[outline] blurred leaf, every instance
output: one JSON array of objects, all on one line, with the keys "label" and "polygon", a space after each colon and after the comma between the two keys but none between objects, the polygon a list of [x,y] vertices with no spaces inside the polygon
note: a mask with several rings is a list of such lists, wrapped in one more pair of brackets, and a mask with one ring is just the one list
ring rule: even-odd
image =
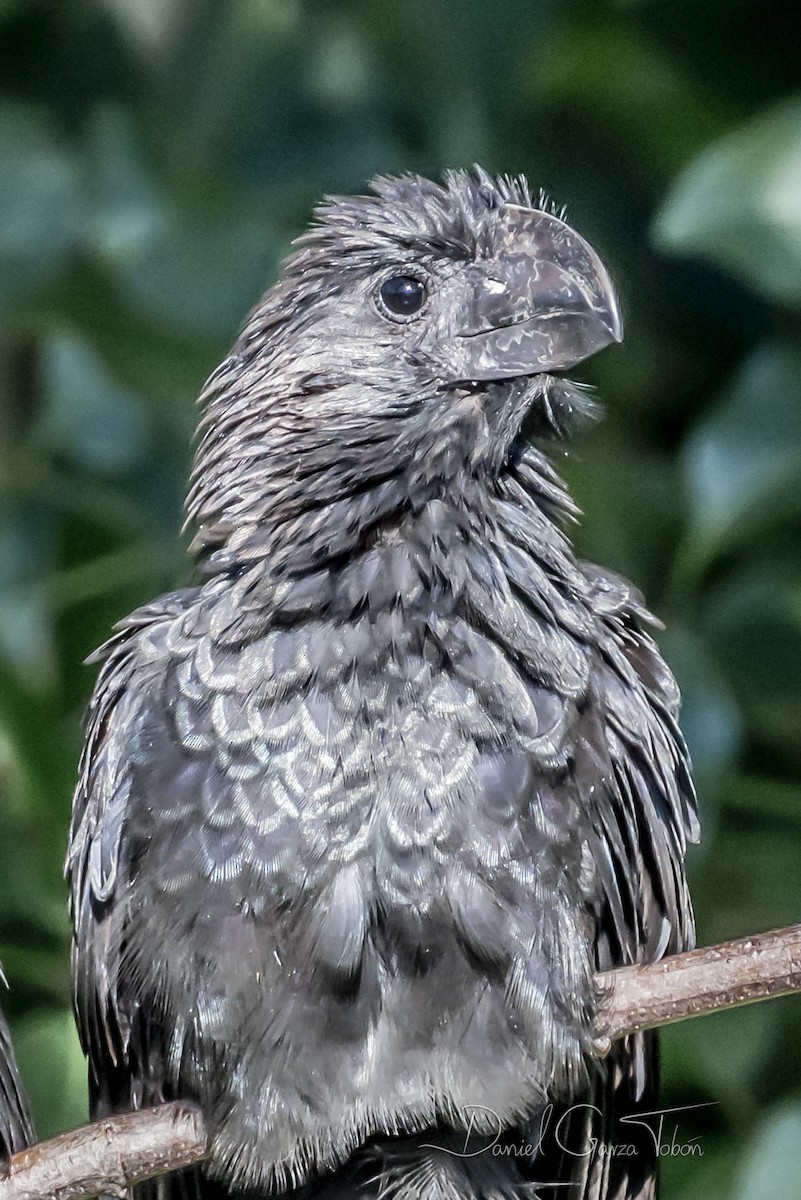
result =
[{"label": "blurred leaf", "polygon": [[768,1114],[763,1121],[756,1142],[749,1150],[740,1176],[731,1194],[733,1200],[801,1200],[801,1101],[778,1112]]},{"label": "blurred leaf", "polygon": [[58,270],[67,252],[77,241],[85,226],[86,215],[79,171],[71,153],[56,136],[44,111],[33,106],[27,107],[7,103],[0,105],[0,290],[0,304],[9,305],[20,292],[44,281]]},{"label": "blurred leaf", "polygon": [[76,338],[61,337],[43,347],[43,408],[33,435],[36,444],[81,468],[105,474],[119,472],[134,465],[143,457],[148,443],[146,417],[140,402],[133,393],[116,385],[90,350]]},{"label": "blurred leaf", "polygon": [[64,940],[70,931],[65,915],[62,894],[59,913],[55,913],[55,903],[51,904],[49,912],[39,905],[35,913],[26,914],[26,923],[20,928],[20,912],[13,912],[3,915],[16,918],[16,938],[12,940],[4,939],[2,951],[2,962],[11,990],[9,997],[9,1012],[21,993],[38,1004],[66,1006],[69,1002],[71,993],[68,958],[64,953]]},{"label": "blurred leaf", "polygon": [[79,1044],[71,1010],[37,1014],[18,1023],[14,1036],[20,1071],[31,1101],[38,1137],[45,1138],[80,1125],[88,1121],[88,1110],[85,1060]]},{"label": "blurred leaf", "polygon": [[706,148],[679,178],[660,211],[655,227],[657,241],[664,248],[703,255],[739,277],[762,294],[783,304],[801,304],[801,96],[784,102]]},{"label": "blurred leaf", "polygon": [[174,421],[173,438],[176,432],[187,444],[194,424],[192,403],[216,358],[227,349],[226,337],[210,338],[192,337],[165,326],[165,322],[126,301],[116,280],[97,264],[83,263],[80,271],[60,281],[58,287],[43,293],[40,302],[43,308],[42,324],[49,328],[54,323],[67,326],[88,343],[118,383],[140,396],[164,417]]},{"label": "blurred leaf", "polygon": [[141,42],[144,49],[153,52],[168,43],[184,4],[184,0],[100,0],[126,30],[134,41]]},{"label": "blurred leaf", "polygon": [[308,66],[308,87],[310,93],[329,105],[347,107],[372,98],[376,89],[375,65],[369,52],[367,41],[351,16],[332,10],[313,49]]},{"label": "blurred leaf", "polygon": [[609,421],[603,421],[583,435],[579,443],[559,465],[583,511],[580,524],[574,535],[579,554],[593,557],[635,581],[651,600],[662,581],[665,562],[669,560],[681,528],[684,500],[675,464],[666,457],[624,440]]},{"label": "blurred leaf", "polygon": [[692,523],[684,570],[699,571],[714,554],[755,534],[768,522],[775,522],[780,503],[784,512],[801,512],[801,346],[787,342],[771,342],[758,347],[740,368],[716,405],[694,428],[686,443],[682,458],[692,500]]},{"label": "blurred leaf", "polygon": [[711,594],[705,607],[704,626],[710,645],[725,656],[729,680],[753,731],[771,745],[785,747],[785,753],[801,765],[801,708],[799,704],[799,664],[801,660],[801,564],[787,564],[783,571],[778,564],[772,567],[746,570],[736,574]]},{"label": "blurred leaf", "polygon": [[172,538],[166,542],[149,542],[142,545],[127,546],[117,552],[84,562],[75,567],[51,574],[42,584],[49,606],[66,607],[85,604],[110,590],[118,591],[132,583],[148,582],[151,587],[161,586],[174,570],[179,551],[177,539]]},{"label": "blurred leaf", "polygon": [[[735,1166],[732,1153],[723,1138],[707,1139],[702,1143],[703,1158],[669,1158],[662,1161],[662,1185],[659,1194],[667,1200],[731,1200],[731,1184]],[[627,3],[654,2],[656,0],[620,0]]]},{"label": "blurred leaf", "polygon": [[264,291],[265,283],[274,267],[278,256],[276,238],[266,211],[258,219],[247,210],[233,211],[227,206],[218,212],[176,208],[167,216],[163,225],[139,247],[138,253],[118,262],[116,275],[125,298],[150,318],[161,322],[164,328],[207,335],[229,330],[231,336]]},{"label": "blurred leaf", "polygon": [[63,514],[69,514],[79,520],[105,528],[118,536],[143,536],[148,530],[148,515],[137,500],[125,494],[118,484],[86,474],[74,475],[43,460],[40,454],[18,453],[0,478],[0,496],[7,502],[14,502],[18,505],[34,500]]},{"label": "blurred leaf", "polygon": [[118,107],[102,106],[92,114],[86,138],[85,162],[91,203],[90,223],[87,240],[99,253],[112,260],[135,256],[148,240],[162,232],[163,222],[161,199],[144,163],[129,114]]},{"label": "blurred leaf", "polygon": [[[4,779],[3,804],[9,804],[25,815],[29,839],[20,846],[24,856],[13,864],[21,879],[27,874],[31,883],[41,887],[44,881],[53,891],[63,892],[60,865],[64,850],[67,809],[73,783],[74,769],[64,728],[59,718],[58,698],[53,687],[43,687],[41,680],[11,671],[4,659],[0,657],[0,728],[6,749],[6,761],[12,768]],[[34,862],[45,870],[53,872],[51,877],[30,876]],[[25,906],[25,890],[22,886],[16,899]],[[32,856],[26,864],[24,853]]]},{"label": "blurred leaf", "polygon": [[[710,944],[757,931],[783,927],[797,921],[801,908],[801,876],[798,871],[797,838],[787,837],[784,825],[778,837],[775,826],[757,813],[745,813],[741,810],[731,814],[723,813],[715,839],[700,846],[701,869],[693,874],[693,895],[697,921],[699,944]],[[765,1005],[757,1010],[765,1017]]]},{"label": "blurred leaf", "polygon": [[56,532],[48,515],[35,500],[0,512],[0,655],[16,669],[42,681],[53,671],[53,655],[52,630],[45,607],[40,598],[31,595],[29,604],[20,605],[19,588],[28,585],[33,579],[45,576],[52,567],[55,552]]},{"label": "blurred leaf", "polygon": [[665,173],[673,171],[710,138],[720,133],[727,123],[723,107],[708,90],[700,88],[676,61],[666,56],[625,16],[610,19],[610,13],[599,10],[592,14],[577,7],[566,14],[548,46],[548,54],[543,56],[539,39],[531,52],[531,80],[536,95],[545,105],[568,101],[586,108],[606,139],[611,136],[624,145],[625,152],[643,158],[650,170]]},{"label": "blurred leaf", "polygon": [[760,777],[733,774],[722,776],[719,782],[720,793],[726,806],[735,809],[740,809],[753,815],[758,814],[771,818],[796,822],[801,821],[801,791],[796,784]]},{"label": "blurred leaf", "polygon": [[681,724],[692,756],[694,771],[699,779],[708,778],[728,767],[742,746],[743,726],[735,697],[720,667],[702,638],[691,630],[674,624],[659,636],[660,644],[679,682],[682,694]]},{"label": "blurred leaf", "polygon": [[671,1069],[665,1080],[674,1083],[694,1079],[697,1087],[716,1097],[718,1103],[724,1103],[735,1120],[747,1119],[758,1106],[761,1082],[760,1067],[780,1040],[783,1030],[778,1007],[770,1004],[760,1005],[754,1004],[688,1021],[671,1038]]}]

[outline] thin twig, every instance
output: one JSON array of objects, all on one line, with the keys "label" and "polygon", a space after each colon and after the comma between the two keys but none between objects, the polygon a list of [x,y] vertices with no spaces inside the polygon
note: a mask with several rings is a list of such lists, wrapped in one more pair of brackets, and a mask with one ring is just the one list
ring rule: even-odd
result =
[{"label": "thin twig", "polygon": [[599,1053],[608,1048],[607,1043],[625,1034],[796,991],[801,990],[801,924],[676,955],[646,966],[627,967],[596,975],[596,983],[601,999],[598,1021]]},{"label": "thin twig", "polygon": [[7,1179],[0,1181],[0,1200],[75,1200],[100,1194],[124,1197],[132,1184],[195,1163],[207,1154],[207,1137],[202,1115],[194,1105],[179,1102],[108,1118],[58,1136],[12,1156]]},{"label": "thin twig", "polygon": [[[686,952],[647,966],[627,967],[595,976],[600,1000],[596,1046],[599,1054],[606,1053],[612,1041],[626,1034],[801,989],[801,925]],[[0,1200],[79,1200],[100,1194],[122,1196],[132,1184],[201,1161],[207,1153],[207,1136],[201,1112],[189,1103],[177,1103],[105,1119],[42,1143],[12,1157],[8,1178],[0,1181]]]}]

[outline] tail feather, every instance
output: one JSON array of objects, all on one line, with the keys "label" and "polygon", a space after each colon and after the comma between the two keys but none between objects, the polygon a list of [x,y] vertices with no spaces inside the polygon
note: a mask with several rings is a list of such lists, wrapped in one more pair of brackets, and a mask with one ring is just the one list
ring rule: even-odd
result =
[{"label": "tail feather", "polygon": [[[378,1137],[361,1147],[339,1170],[279,1196],[275,1200],[656,1200],[658,1155],[654,1123],[637,1115],[654,1113],[657,1107],[658,1047],[656,1033],[646,1033],[616,1042],[585,1095],[539,1113],[527,1128],[471,1135],[444,1127],[405,1137]],[[137,1200],[254,1200],[254,1195],[233,1194],[195,1168],[137,1188]]]},{"label": "tail feather", "polygon": [[619,1040],[613,1045],[587,1096],[556,1108],[549,1116],[548,1128],[540,1136],[540,1152],[532,1165],[538,1181],[537,1196],[545,1200],[656,1200],[658,1181],[658,1149],[654,1114],[658,1107],[658,1037],[654,1031]]},{"label": "tail feather", "polygon": [[[534,1192],[525,1175],[525,1157],[514,1153],[522,1139],[517,1132],[496,1140],[490,1136],[472,1137],[449,1130],[434,1130],[417,1136],[378,1141],[359,1152],[343,1171],[334,1176],[321,1188],[319,1184],[304,1190],[304,1200],[378,1200],[528,1200],[534,1200]],[[493,1153],[495,1147],[512,1153]]]},{"label": "tail feather", "polygon": [[9,1155],[18,1152],[34,1142],[34,1132],[27,1100],[20,1078],[13,1052],[9,1031],[2,1013],[0,1013],[0,1176],[4,1175],[4,1165]]}]

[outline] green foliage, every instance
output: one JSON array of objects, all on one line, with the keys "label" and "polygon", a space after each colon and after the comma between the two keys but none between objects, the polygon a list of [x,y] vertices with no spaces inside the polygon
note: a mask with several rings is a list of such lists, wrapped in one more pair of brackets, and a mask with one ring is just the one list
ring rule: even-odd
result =
[{"label": "green foliage", "polygon": [[695,251],[730,270],[771,300],[797,306],[801,300],[801,216],[797,207],[801,181],[801,97],[795,96],[707,146],[689,165],[670,192],[657,224],[657,233],[666,246]]},{"label": "green foliage", "polygon": [[[793,5],[758,0],[617,0],[407,0],[402,5],[363,0],[80,0],[3,0],[0,17],[0,954],[12,987],[5,997],[43,1135],[76,1123],[85,1111],[83,1072],[69,1016],[67,925],[61,870],[84,704],[94,675],[80,663],[129,609],[187,576],[179,530],[196,394],[322,192],[360,189],[373,172],[471,164],[526,174],[567,206],[578,227],[603,250],[623,293],[627,341],[586,366],[608,411],[560,465],[588,515],[578,534],[581,552],[633,577],[668,626],[663,644],[685,690],[684,725],[697,763],[706,838],[691,862],[701,941],[799,920],[801,816],[801,82]],[[801,1002],[790,998],[669,1030],[666,1040],[665,1104],[696,1107],[674,1116],[680,1143],[697,1139],[703,1156],[665,1155],[667,1196],[715,1200],[798,1195]]]},{"label": "green foliage", "polygon": [[734,1193],[734,1200],[763,1200],[768,1196],[775,1200],[799,1200],[801,1196],[801,1107],[797,1103],[780,1111],[768,1122],[762,1122],[752,1148],[748,1165]]}]

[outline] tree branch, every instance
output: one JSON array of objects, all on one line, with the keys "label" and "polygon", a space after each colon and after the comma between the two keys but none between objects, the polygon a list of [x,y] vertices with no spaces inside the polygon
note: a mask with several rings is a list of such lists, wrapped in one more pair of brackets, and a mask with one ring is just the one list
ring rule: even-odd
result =
[{"label": "tree branch", "polygon": [[650,965],[619,968],[596,976],[600,1002],[597,1024],[599,1053],[604,1053],[612,1041],[626,1034],[775,996],[801,990],[801,924],[676,955]]},{"label": "tree branch", "polygon": [[75,1200],[100,1194],[125,1197],[131,1184],[201,1161],[207,1153],[207,1136],[202,1114],[194,1105],[178,1102],[108,1118],[58,1136],[12,1156],[7,1179],[0,1181],[0,1200]]},{"label": "tree branch", "polygon": [[[599,995],[596,1048],[599,1055],[607,1052],[614,1039],[634,1032],[801,989],[801,925],[688,952],[645,966],[622,968],[595,976]],[[8,1178],[0,1181],[0,1200],[79,1200],[100,1194],[123,1196],[130,1185],[203,1160],[207,1151],[207,1136],[201,1112],[191,1104],[176,1103],[105,1119],[40,1144],[11,1158]]]}]

